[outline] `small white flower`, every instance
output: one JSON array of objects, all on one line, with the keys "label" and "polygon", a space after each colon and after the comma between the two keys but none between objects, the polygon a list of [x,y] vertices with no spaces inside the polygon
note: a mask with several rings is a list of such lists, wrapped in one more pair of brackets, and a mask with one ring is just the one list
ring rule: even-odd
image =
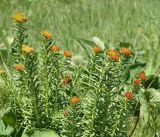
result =
[{"label": "small white flower", "polygon": [[10,45],[11,45],[14,40],[14,38],[12,37],[7,37],[6,40],[9,46]]},{"label": "small white flower", "polygon": [[5,46],[4,43],[0,43],[0,48],[3,48]]},{"label": "small white flower", "polygon": [[105,46],[103,41],[101,41],[101,39],[97,37],[93,37],[92,39],[95,44],[103,50],[105,49]]},{"label": "small white flower", "polygon": [[72,57],[72,59],[71,64],[75,66],[84,65],[86,63],[83,58],[82,55],[76,55]]},{"label": "small white flower", "polygon": [[1,78],[0,81],[0,87],[3,87],[5,83]]}]

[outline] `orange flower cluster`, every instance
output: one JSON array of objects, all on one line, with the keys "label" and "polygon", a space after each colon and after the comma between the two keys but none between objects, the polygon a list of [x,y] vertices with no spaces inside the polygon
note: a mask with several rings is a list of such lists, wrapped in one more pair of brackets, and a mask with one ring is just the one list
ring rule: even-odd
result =
[{"label": "orange flower cluster", "polygon": [[93,47],[93,51],[95,54],[99,53],[103,51],[100,47]]},{"label": "orange flower cluster", "polygon": [[23,71],[25,68],[26,67],[22,64],[16,64],[14,67],[15,70],[19,71]]},{"label": "orange flower cluster", "polygon": [[66,109],[64,111],[64,116],[68,116],[70,112],[68,111],[70,110]]},{"label": "orange flower cluster", "polygon": [[52,34],[49,32],[45,30],[46,31],[42,31],[42,35],[47,39],[52,39]]},{"label": "orange flower cluster", "polygon": [[16,22],[23,23],[27,21],[27,19],[24,13],[20,12],[16,13],[16,14],[13,18],[14,21]]},{"label": "orange flower cluster", "polygon": [[68,51],[64,51],[64,56],[67,58],[71,58],[72,56],[72,52],[67,50]]},{"label": "orange flower cluster", "polygon": [[58,46],[54,45],[51,47],[51,51],[55,52],[59,52],[60,50],[60,48]]},{"label": "orange flower cluster", "polygon": [[5,70],[0,70],[0,75],[3,74],[7,73],[6,72]]},{"label": "orange flower cluster", "polygon": [[132,82],[136,85],[137,85],[141,84],[141,80],[137,79]]},{"label": "orange flower cluster", "polygon": [[119,52],[118,51],[113,49],[109,49],[109,51],[107,53],[110,58],[111,59],[115,61],[119,61],[120,56],[119,58]]},{"label": "orange flower cluster", "polygon": [[32,48],[26,45],[22,45],[22,52],[23,52],[27,54],[33,53],[34,52],[34,48]]},{"label": "orange flower cluster", "polygon": [[132,100],[133,98],[133,93],[128,91],[128,93],[127,91],[124,95],[128,100]]},{"label": "orange flower cluster", "polygon": [[132,53],[131,49],[127,48],[122,48],[120,51],[120,53],[126,56],[131,56],[132,54]]},{"label": "orange flower cluster", "polygon": [[72,77],[69,75],[65,76],[65,77],[63,81],[64,85],[67,85],[71,83],[72,81]]},{"label": "orange flower cluster", "polygon": [[132,80],[134,81],[132,82],[136,85],[142,84],[141,83],[142,81],[146,81],[147,80],[147,76],[146,76],[145,72],[141,72],[139,75],[139,79]]},{"label": "orange flower cluster", "polygon": [[109,49],[107,53],[107,54],[111,60],[118,61],[119,61],[120,57],[119,53],[120,53],[126,56],[130,57],[132,54],[132,53],[131,49],[123,47],[123,49],[122,47],[120,51],[112,49]]},{"label": "orange flower cluster", "polygon": [[147,76],[146,76],[145,72],[141,72],[139,75],[140,80],[144,81],[147,80]]},{"label": "orange flower cluster", "polygon": [[76,96],[75,96],[71,99],[71,103],[76,104],[80,102],[80,98]]}]

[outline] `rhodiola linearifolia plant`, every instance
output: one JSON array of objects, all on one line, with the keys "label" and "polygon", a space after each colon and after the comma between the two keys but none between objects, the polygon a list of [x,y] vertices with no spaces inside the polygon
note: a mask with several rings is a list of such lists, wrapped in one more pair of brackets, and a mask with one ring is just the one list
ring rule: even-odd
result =
[{"label": "rhodiola linearifolia plant", "polygon": [[45,30],[41,32],[43,38],[41,44],[40,51],[31,47],[27,39],[27,19],[24,13],[19,12],[13,17],[14,23],[14,41],[11,46],[12,67],[6,71],[1,69],[0,74],[3,79],[4,79],[6,88],[9,92],[10,96],[10,104],[16,116],[16,122],[15,131],[18,132],[20,128],[24,129],[27,134],[34,128],[55,130],[61,137],[123,137],[127,136],[129,123],[129,119],[133,114],[135,109],[134,107],[139,101],[137,94],[140,87],[143,88],[143,83],[147,78],[144,72],[140,73],[135,80],[126,80],[128,70],[130,65],[134,63],[134,53],[129,47],[124,47],[119,50],[113,49],[108,49],[104,50],[97,46],[92,48],[92,53],[86,65],[75,66],[71,63],[73,54],[71,51],[67,50],[63,52],[61,48],[57,46],[51,33]]}]

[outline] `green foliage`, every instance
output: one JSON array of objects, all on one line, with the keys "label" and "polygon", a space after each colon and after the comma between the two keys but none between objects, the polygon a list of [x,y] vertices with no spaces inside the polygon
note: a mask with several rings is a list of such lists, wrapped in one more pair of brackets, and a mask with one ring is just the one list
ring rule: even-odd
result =
[{"label": "green foliage", "polygon": [[[39,53],[24,43],[26,40],[26,31],[24,22],[19,22],[19,16],[15,16],[15,40],[12,45],[12,55],[14,70],[11,69],[11,86],[13,87],[10,92],[14,96],[11,100],[13,109],[16,115],[16,119],[11,118],[11,120],[2,117],[7,124],[11,124],[12,120],[17,121],[15,133],[23,127],[26,131],[28,133],[32,132],[32,128],[42,128],[54,130],[62,136],[70,136],[74,137],[89,136],[126,136],[126,129],[127,123],[124,119],[129,117],[131,109],[128,107],[130,106],[124,96],[125,89],[120,86],[122,86],[124,71],[132,61],[132,55],[119,55],[118,51],[112,50],[106,55],[105,51],[100,50],[100,54],[92,48],[87,65],[80,67],[71,65],[71,61],[72,53],[64,52],[62,56],[61,52],[53,50],[53,44],[55,44],[52,40],[51,32],[41,32],[44,37],[42,44],[42,48]],[[81,100],[82,104],[75,102],[77,97]],[[88,41],[83,40],[83,42],[92,43]],[[114,60],[115,55],[118,57]],[[131,82],[127,83],[132,86]],[[87,100],[92,97],[91,101]],[[90,111],[86,111],[88,108]],[[69,112],[65,112],[66,109]]]}]

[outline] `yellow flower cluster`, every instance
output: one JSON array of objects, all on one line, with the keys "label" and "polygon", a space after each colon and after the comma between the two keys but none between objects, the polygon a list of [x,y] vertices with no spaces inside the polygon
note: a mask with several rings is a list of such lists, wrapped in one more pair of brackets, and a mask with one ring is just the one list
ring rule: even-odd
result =
[{"label": "yellow flower cluster", "polygon": [[22,45],[22,52],[27,53],[25,54],[33,53],[34,52],[34,48],[32,48],[26,45]]},{"label": "yellow flower cluster", "polygon": [[52,38],[52,34],[50,32],[46,31],[42,31],[42,35],[47,39],[51,39]]},{"label": "yellow flower cluster", "polygon": [[111,59],[115,61],[118,61],[120,57],[119,56],[119,52],[118,51],[113,49],[109,49],[107,53],[107,54],[110,58]]},{"label": "yellow flower cluster", "polygon": [[18,12],[18,14],[17,12],[15,16],[13,16],[13,20],[16,22],[23,23],[27,21],[27,18],[23,12]]},{"label": "yellow flower cluster", "polygon": [[7,73],[6,72],[5,70],[0,70],[0,75],[3,74]]}]

